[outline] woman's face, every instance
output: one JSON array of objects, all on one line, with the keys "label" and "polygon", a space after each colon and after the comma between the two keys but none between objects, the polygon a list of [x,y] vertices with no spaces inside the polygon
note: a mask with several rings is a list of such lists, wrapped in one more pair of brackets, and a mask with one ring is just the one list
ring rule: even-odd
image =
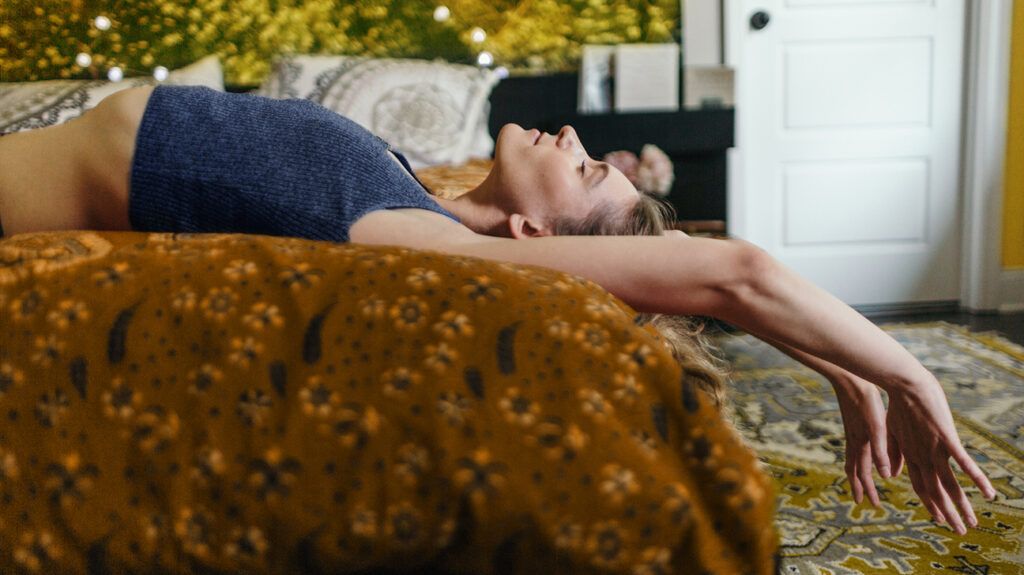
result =
[{"label": "woman's face", "polygon": [[535,218],[544,223],[558,216],[583,218],[602,202],[609,201],[620,206],[632,206],[639,198],[639,194],[624,174],[610,165],[590,158],[572,126],[563,126],[556,136],[535,129],[526,130],[514,123],[502,126],[496,141],[494,171],[503,195],[511,202],[511,209],[529,218]]}]

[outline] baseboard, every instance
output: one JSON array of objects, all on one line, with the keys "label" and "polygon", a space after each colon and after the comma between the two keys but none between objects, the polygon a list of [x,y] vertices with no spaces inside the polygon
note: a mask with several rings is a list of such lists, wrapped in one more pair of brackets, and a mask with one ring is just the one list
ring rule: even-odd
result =
[{"label": "baseboard", "polygon": [[1004,270],[1001,275],[1000,282],[1000,298],[999,313],[1012,313],[1024,311],[1024,269],[1014,269],[1012,270]]},{"label": "baseboard", "polygon": [[960,311],[959,303],[955,301],[939,301],[937,302],[903,303],[891,304],[861,305],[854,305],[853,308],[866,317],[873,318],[895,315],[926,314],[943,314],[956,313]]}]

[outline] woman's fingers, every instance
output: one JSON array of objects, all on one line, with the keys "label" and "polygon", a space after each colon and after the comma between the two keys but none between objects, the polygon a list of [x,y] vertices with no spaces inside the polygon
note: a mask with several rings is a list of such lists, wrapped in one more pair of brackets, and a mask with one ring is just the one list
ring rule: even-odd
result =
[{"label": "woman's fingers", "polygon": [[867,495],[873,507],[879,507],[879,499],[872,475],[872,454],[867,445],[861,450],[861,454],[858,463],[859,478],[863,488]]},{"label": "woman's fingers", "polygon": [[872,427],[871,436],[871,453],[875,466],[879,471],[882,478],[889,478],[891,475],[891,464],[888,446],[886,430],[883,419],[882,425],[877,425]]},{"label": "woman's fingers", "polygon": [[976,527],[978,522],[968,498],[956,478],[951,468],[947,465],[939,468],[939,479],[944,489],[959,509],[961,515],[971,527]]},{"label": "woman's fingers", "polygon": [[846,450],[846,456],[845,469],[855,503],[859,505],[863,498],[864,491],[863,486],[859,478],[858,462],[860,458],[858,453],[863,450],[863,444],[858,445],[858,440],[848,435]]},{"label": "woman's fingers", "polygon": [[856,433],[847,433],[847,442],[845,470],[851,487],[851,491],[856,504],[860,504],[866,495],[873,506],[878,507],[879,499],[872,477],[872,451],[864,436]]},{"label": "woman's fingers", "polygon": [[855,503],[859,505],[863,497],[863,487],[858,477],[855,469],[849,469],[847,472],[848,478]]},{"label": "woman's fingers", "polygon": [[864,397],[862,401],[862,410],[867,424],[871,454],[875,466],[883,478],[890,478],[891,464],[888,457],[887,440],[886,411],[878,388],[870,383],[864,389]]},{"label": "woman's fingers", "polygon": [[892,471],[891,476],[894,477],[900,475],[904,465],[904,458],[902,454],[902,451],[897,440],[893,434],[889,432],[888,437],[888,443],[887,447],[890,465],[892,466]]},{"label": "woman's fingers", "polygon": [[970,456],[958,439],[947,446],[954,459],[961,468],[981,491],[984,497],[990,500],[994,498],[996,493],[988,478],[976,463]]},{"label": "woman's fingers", "polygon": [[937,505],[946,518],[948,523],[957,533],[962,535],[966,533],[966,528],[961,517],[957,512],[949,496],[948,496],[939,479],[938,467],[943,464],[948,465],[948,461],[944,462],[936,461],[934,466],[925,467],[921,469],[921,476],[930,492],[935,495]]},{"label": "woman's fingers", "polygon": [[918,495],[922,502],[935,520],[940,523],[945,522],[944,516],[935,503],[931,494],[926,487],[918,466],[908,461],[907,464],[907,470],[914,490]]}]

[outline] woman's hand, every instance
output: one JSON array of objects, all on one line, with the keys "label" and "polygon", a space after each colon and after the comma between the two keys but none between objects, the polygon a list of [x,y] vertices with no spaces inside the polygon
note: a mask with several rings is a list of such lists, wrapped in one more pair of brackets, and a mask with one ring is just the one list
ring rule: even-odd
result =
[{"label": "woman's hand", "polygon": [[887,424],[893,438],[906,460],[908,472],[914,489],[936,521],[946,522],[960,534],[967,532],[957,507],[972,527],[977,526],[977,520],[967,497],[957,480],[949,462],[951,456],[978,487],[987,499],[995,497],[995,491],[985,475],[967,453],[959,439],[945,395],[939,383],[933,379],[930,383],[888,391],[889,400]]},{"label": "woman's hand", "polygon": [[994,498],[995,492],[984,474],[963,448],[955,428],[945,395],[937,381],[927,385],[889,392],[889,408],[885,411],[879,391],[873,384],[846,372],[842,377],[833,378],[833,385],[838,398],[846,437],[846,469],[855,501],[860,504],[865,493],[874,506],[880,504],[871,473],[872,460],[883,477],[899,475],[905,460],[913,488],[936,521],[946,522],[961,535],[967,532],[962,516],[971,527],[977,526],[977,520],[968,498],[956,479],[949,461],[952,456],[987,498]]},{"label": "woman's hand", "polygon": [[[766,337],[766,341],[793,358],[821,374],[832,384],[839,403],[846,440],[845,468],[855,501],[860,504],[866,492],[873,506],[879,506],[879,498],[872,477],[872,461],[883,478],[898,475],[902,469],[904,460],[897,443],[891,436],[891,431],[887,429],[885,408],[880,391],[877,386],[837,366]],[[895,472],[889,473],[894,466]]]},{"label": "woman's hand", "polygon": [[873,506],[879,506],[879,498],[872,477],[872,461],[883,478],[899,475],[903,465],[903,457],[896,441],[890,438],[886,423],[886,412],[879,389],[873,384],[847,372],[840,371],[841,376],[831,378],[840,408],[846,440],[846,460],[845,469],[856,504],[862,502],[865,492]]},{"label": "woman's hand", "polygon": [[989,500],[996,495],[988,480],[963,448],[957,435],[945,396],[938,381],[922,367],[917,373],[927,376],[914,381],[922,382],[890,389],[888,393],[890,400],[887,413],[879,389],[872,383],[830,363],[784,344],[764,338],[787,354],[822,374],[832,383],[838,399],[846,437],[846,471],[855,501],[860,504],[865,494],[875,507],[880,503],[871,472],[872,462],[884,478],[899,475],[905,462],[915,491],[936,521],[947,521],[960,533],[965,533],[964,524],[952,505],[958,506],[972,527],[978,525],[973,511],[949,464],[949,457],[953,456]]}]

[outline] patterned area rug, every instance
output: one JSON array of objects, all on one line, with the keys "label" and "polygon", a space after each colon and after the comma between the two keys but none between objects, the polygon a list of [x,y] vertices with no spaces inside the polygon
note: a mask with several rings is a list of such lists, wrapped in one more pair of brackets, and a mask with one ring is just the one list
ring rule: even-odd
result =
[{"label": "patterned area rug", "polygon": [[855,505],[843,468],[845,442],[838,404],[830,384],[824,378],[757,339],[745,334],[718,336],[717,342],[733,366],[732,419],[775,480],[778,511],[776,521],[782,540],[782,574],[936,573],[1003,574],[1024,573],[1024,349],[993,333],[975,333],[947,322],[920,324],[890,324],[882,327],[920,360],[941,381],[954,414],[960,437],[1000,493],[993,502],[987,502],[966,476],[958,473],[981,524],[961,537],[944,525],[935,525],[914,492],[906,472],[888,481],[875,474],[882,507],[874,510],[866,498],[861,505]]}]

